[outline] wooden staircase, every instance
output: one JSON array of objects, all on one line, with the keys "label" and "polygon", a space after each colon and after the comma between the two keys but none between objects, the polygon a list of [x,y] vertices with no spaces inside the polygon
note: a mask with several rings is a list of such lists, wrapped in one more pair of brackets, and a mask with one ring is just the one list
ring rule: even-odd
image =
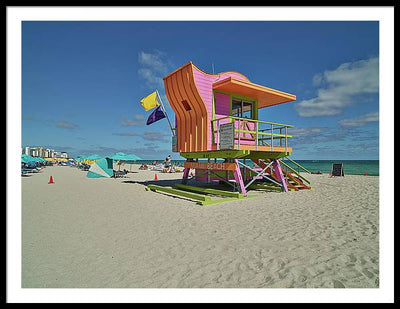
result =
[{"label": "wooden staircase", "polygon": [[[287,182],[288,189],[291,190],[297,191],[307,189],[311,189],[310,185],[309,187],[310,182],[293,170],[294,171],[289,171],[290,167],[288,168],[282,168],[282,171]],[[272,161],[269,159],[252,159],[252,161],[263,169]],[[274,170],[270,167],[266,169],[265,173],[266,173],[276,181],[279,182],[278,178]],[[288,165],[284,164],[285,167],[288,167]],[[282,163],[281,160],[280,163]]]}]

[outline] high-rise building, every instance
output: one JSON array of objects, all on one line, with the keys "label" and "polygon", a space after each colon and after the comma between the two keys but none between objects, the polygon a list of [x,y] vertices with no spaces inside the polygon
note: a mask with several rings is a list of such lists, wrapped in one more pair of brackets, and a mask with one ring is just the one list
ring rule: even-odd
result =
[{"label": "high-rise building", "polygon": [[30,155],[30,147],[24,146],[26,147],[22,147],[22,154],[29,155]]},{"label": "high-rise building", "polygon": [[[56,157],[56,153],[54,149],[50,149],[40,146],[30,147],[32,146],[26,146],[22,147],[22,153],[28,155],[35,157],[52,158]],[[61,153],[63,152],[58,152],[58,157],[64,157],[68,158],[68,154],[67,153],[63,154]]]},{"label": "high-rise building", "polygon": [[45,149],[44,153],[44,157],[47,158],[53,158],[54,156],[54,150],[52,149]]},{"label": "high-rise building", "polygon": [[[32,146],[25,146],[23,147],[22,148],[22,153],[27,155],[29,156],[36,157],[49,158],[53,158],[55,157],[55,153],[54,149],[51,149],[40,146],[30,147]],[[61,154],[59,151],[59,155]]]}]

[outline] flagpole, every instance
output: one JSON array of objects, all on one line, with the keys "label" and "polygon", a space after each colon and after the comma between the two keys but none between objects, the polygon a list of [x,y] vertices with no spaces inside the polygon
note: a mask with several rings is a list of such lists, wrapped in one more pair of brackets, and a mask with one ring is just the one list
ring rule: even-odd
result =
[{"label": "flagpole", "polygon": [[156,92],[158,97],[160,101],[160,104],[167,119],[171,130],[173,137],[175,134],[173,128],[168,116],[165,108],[160,95],[159,94],[158,90],[156,88]]}]

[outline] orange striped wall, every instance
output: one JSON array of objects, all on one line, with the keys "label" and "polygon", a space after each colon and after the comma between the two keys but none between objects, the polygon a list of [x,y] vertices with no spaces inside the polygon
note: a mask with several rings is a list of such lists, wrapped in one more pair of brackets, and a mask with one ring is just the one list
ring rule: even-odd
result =
[{"label": "orange striped wall", "polygon": [[[208,123],[210,120],[206,106],[203,101],[195,83],[192,63],[188,62],[187,64],[179,68],[164,78],[165,91],[169,102],[176,115],[177,135],[177,146],[179,152],[185,152],[206,151],[208,144]],[[183,101],[186,101],[191,110],[186,110]]]}]

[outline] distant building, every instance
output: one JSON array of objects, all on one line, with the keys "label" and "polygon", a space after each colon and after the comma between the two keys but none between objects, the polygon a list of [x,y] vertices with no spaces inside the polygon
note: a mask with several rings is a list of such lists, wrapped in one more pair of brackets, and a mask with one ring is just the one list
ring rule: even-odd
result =
[{"label": "distant building", "polygon": [[45,149],[44,156],[46,158],[54,158],[54,150],[52,149]]},{"label": "distant building", "polygon": [[22,154],[29,155],[30,155],[30,147],[22,147]]},{"label": "distant building", "polygon": [[29,153],[30,151],[29,155],[34,157],[38,157],[39,156],[39,152],[37,147],[31,147]]},{"label": "distant building", "polygon": [[29,155],[34,157],[51,158],[68,158],[68,153],[64,152],[57,152],[53,149],[46,148],[39,146],[32,147],[30,146],[24,146],[26,147],[22,147],[22,154],[24,154]]},{"label": "distant building", "polygon": [[54,157],[57,158],[63,158],[67,159],[68,157],[68,153],[66,152],[54,152]]}]

